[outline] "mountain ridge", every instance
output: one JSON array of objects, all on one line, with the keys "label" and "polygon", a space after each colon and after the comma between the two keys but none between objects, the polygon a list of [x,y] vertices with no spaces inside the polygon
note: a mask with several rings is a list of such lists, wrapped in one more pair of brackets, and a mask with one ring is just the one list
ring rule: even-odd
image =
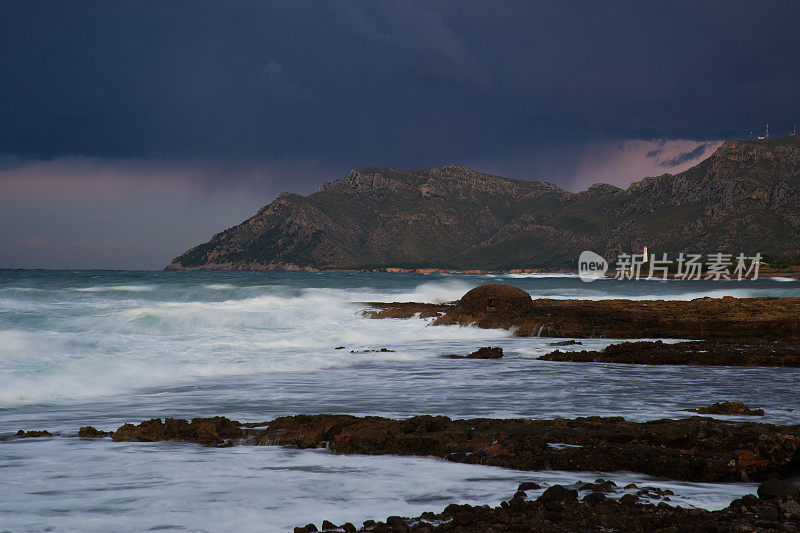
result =
[{"label": "mountain ridge", "polygon": [[176,257],[167,269],[272,270],[353,270],[397,267],[502,270],[513,268],[548,268],[572,266],[581,250],[593,250],[609,258],[621,251],[634,251],[647,244],[651,251],[713,253],[797,253],[800,249],[800,138],[792,136],[758,141],[726,141],[709,157],[682,173],[646,177],[623,189],[600,182],[576,194],[549,182],[508,179],[453,164],[421,170],[368,167],[351,171],[347,177],[323,183],[316,192],[307,196],[284,192],[254,216]]}]

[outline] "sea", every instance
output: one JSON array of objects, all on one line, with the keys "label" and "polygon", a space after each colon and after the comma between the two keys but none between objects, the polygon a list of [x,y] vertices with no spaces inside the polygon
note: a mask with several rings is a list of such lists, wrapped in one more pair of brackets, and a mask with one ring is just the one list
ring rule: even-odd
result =
[{"label": "sea", "polygon": [[[419,457],[336,455],[325,449],[299,450],[270,446],[205,447],[186,443],[139,443],[76,438],[78,428],[89,424],[105,431],[151,418],[221,416],[252,423],[292,414],[338,413],[402,418],[425,414],[464,418],[619,416],[638,421],[691,416],[684,410],[733,399],[765,410],[765,423],[800,424],[800,369],[624,365],[538,361],[537,357],[552,350],[553,338],[516,338],[506,331],[457,326],[431,326],[424,318],[373,320],[361,316],[371,302],[445,302],[459,299],[467,290],[487,282],[511,283],[537,298],[630,299],[692,299],[702,297],[800,296],[800,281],[782,278],[736,281],[595,280],[589,284],[571,275],[519,274],[434,274],[0,270],[0,531],[284,531],[326,519],[338,524],[440,511],[449,503],[496,504],[512,496],[520,482],[573,484],[598,478],[674,490],[670,505],[718,509],[757,488],[754,483],[689,483],[626,472],[519,471]],[[440,358],[444,354],[467,354],[482,346],[501,346],[506,354],[500,360],[459,360]],[[614,339],[587,339],[561,350],[597,349]],[[12,438],[18,429],[51,431],[52,437],[29,439]]]}]

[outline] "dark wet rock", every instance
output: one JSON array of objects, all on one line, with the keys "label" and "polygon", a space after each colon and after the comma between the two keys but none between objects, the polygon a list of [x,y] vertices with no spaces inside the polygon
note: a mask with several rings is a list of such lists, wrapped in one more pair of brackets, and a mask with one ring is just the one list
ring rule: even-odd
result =
[{"label": "dark wet rock", "polygon": [[337,350],[340,350],[345,349],[345,346],[338,346],[333,349]]},{"label": "dark wet rock", "polygon": [[800,500],[800,488],[789,481],[777,479],[770,479],[762,482],[758,489],[758,496],[763,499],[790,498],[796,500]]},{"label": "dark wet rock", "polygon": [[661,489],[657,487],[643,487],[636,492],[636,495],[643,498],[655,499],[659,499],[669,501],[669,496],[674,496],[673,490],[665,489]]},{"label": "dark wet rock", "polygon": [[779,503],[779,508],[787,519],[791,519],[800,520],[800,503],[795,500],[787,500]]},{"label": "dark wet rock", "polygon": [[715,511],[674,507],[662,502],[657,505],[639,503],[634,495],[627,495],[621,500],[608,499],[601,493],[591,493],[579,501],[573,491],[556,484],[536,500],[503,502],[497,507],[450,504],[439,514],[427,512],[415,518],[391,517],[384,522],[367,521],[362,531],[371,531],[375,533],[402,532],[441,532],[478,533],[516,531],[536,531],[562,533],[581,531],[688,532],[700,531],[713,533],[798,531],[800,512],[796,501],[770,501],[753,497],[736,500],[727,508]]},{"label": "dark wet rock", "polygon": [[19,438],[28,438],[49,437],[54,435],[46,430],[33,430],[25,431],[20,429],[15,436]]},{"label": "dark wet rock", "polygon": [[517,490],[520,491],[536,490],[541,488],[541,485],[537,483],[533,482],[523,482],[521,483],[520,483]]},{"label": "dark wet rock", "polygon": [[553,361],[588,362],[663,365],[714,365],[737,366],[800,366],[800,342],[791,340],[765,340],[746,338],[672,343],[665,343],[661,341],[641,341],[612,344],[601,350],[584,350],[573,352],[564,352],[557,350],[539,357],[540,360]]},{"label": "dark wet rock", "polygon": [[582,501],[586,503],[594,505],[599,504],[605,502],[607,498],[604,493],[600,492],[591,492],[584,497]]},{"label": "dark wet rock", "polygon": [[617,489],[617,485],[613,481],[607,480],[599,479],[592,483],[588,483],[582,484],[579,488],[580,490],[604,493],[608,493],[613,492]]},{"label": "dark wet rock", "polygon": [[[800,457],[800,428],[796,426],[779,426],[749,422],[730,422],[700,417],[637,423],[618,418],[587,417],[570,420],[480,419],[454,420],[441,416],[419,416],[404,420],[340,415],[301,415],[274,419],[256,438],[256,442],[305,448],[327,446],[332,452],[350,454],[383,454],[435,456],[458,462],[491,465],[526,470],[616,471],[625,470],[685,480],[705,481],[740,480],[744,475],[751,479],[774,477],[789,471]],[[549,442],[569,443],[575,447],[552,448]]]},{"label": "dark wet rock", "polygon": [[468,355],[467,358],[474,359],[498,359],[503,357],[503,349],[500,347],[482,347]]},{"label": "dark wet rock", "polygon": [[313,524],[308,524],[305,526],[299,527],[295,527],[294,529],[294,533],[313,533],[318,531],[317,527]]},{"label": "dark wet rock", "polygon": [[345,533],[354,533],[356,530],[356,528],[352,523],[348,522],[344,524],[343,524],[341,528],[342,529],[343,529]]},{"label": "dark wet rock", "polygon": [[97,429],[92,426],[84,426],[79,429],[78,433],[78,437],[85,438],[98,438],[111,437],[113,434],[113,432],[102,431]]},{"label": "dark wet rock", "polygon": [[374,353],[386,353],[395,352],[395,350],[393,350],[386,348],[382,348],[378,349],[374,349],[356,350],[351,350],[350,352],[351,354]]},{"label": "dark wet rock", "polygon": [[321,525],[321,529],[323,532],[326,531],[340,529],[335,525],[327,520],[323,520],[322,524]]},{"label": "dark wet rock", "polygon": [[194,418],[190,423],[183,419],[166,418],[163,422],[159,419],[153,419],[143,422],[138,425],[125,424],[112,434],[112,439],[120,441],[180,441],[193,442],[208,445],[223,445],[227,439],[239,439],[245,435],[238,422],[220,416],[209,418]]},{"label": "dark wet rock", "polygon": [[[610,338],[757,339],[788,341],[800,340],[800,298],[701,298],[689,301],[667,300],[561,300],[547,299],[525,300],[525,291],[508,286],[495,284],[479,287],[468,293],[457,303],[443,304],[399,303],[369,303],[370,308],[363,313],[370,318],[434,318],[433,325],[474,325],[479,327],[513,329],[516,335],[573,338],[605,337]],[[794,350],[794,357],[784,359],[794,361],[800,360],[800,355]]]},{"label": "dark wet rock", "polygon": [[577,341],[573,340],[566,340],[562,341],[549,343],[549,346],[563,346],[578,345],[582,345],[582,342]]},{"label": "dark wet rock", "polygon": [[392,526],[400,525],[404,524],[405,520],[403,517],[397,516],[391,516],[386,519],[386,524]]},{"label": "dark wet rock", "polygon": [[466,356],[450,354],[442,356],[443,358],[458,359],[499,359],[503,357],[503,349],[500,347],[482,347]]},{"label": "dark wet rock", "polygon": [[554,501],[561,502],[567,500],[577,500],[578,494],[577,490],[568,489],[561,485],[553,485],[546,490],[538,499],[539,502],[547,502]]},{"label": "dark wet rock", "polygon": [[734,402],[726,401],[720,403],[718,402],[707,407],[703,407],[698,409],[686,409],[686,411],[696,412],[700,414],[737,415],[744,416],[763,416],[764,412],[763,409],[751,409],[741,402]]}]

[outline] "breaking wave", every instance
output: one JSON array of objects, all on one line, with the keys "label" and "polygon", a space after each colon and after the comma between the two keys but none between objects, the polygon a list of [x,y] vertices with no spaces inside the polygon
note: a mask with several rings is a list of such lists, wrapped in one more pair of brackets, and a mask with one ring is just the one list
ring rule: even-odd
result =
[{"label": "breaking wave", "polygon": [[[450,303],[480,283],[504,281],[516,284],[538,298],[574,298],[691,299],[701,297],[791,295],[800,296],[800,288],[775,280],[734,283],[704,282],[642,283],[607,280],[585,283],[573,277],[561,275],[474,275],[238,273],[97,273],[85,274],[44,272],[0,279],[0,405],[108,396],[133,391],[190,383],[198,379],[282,372],[308,372],[380,362],[419,360],[509,338],[509,332],[458,327],[430,328],[423,319],[371,321],[360,316],[366,301]],[[390,352],[349,353],[382,348],[394,350]]]}]

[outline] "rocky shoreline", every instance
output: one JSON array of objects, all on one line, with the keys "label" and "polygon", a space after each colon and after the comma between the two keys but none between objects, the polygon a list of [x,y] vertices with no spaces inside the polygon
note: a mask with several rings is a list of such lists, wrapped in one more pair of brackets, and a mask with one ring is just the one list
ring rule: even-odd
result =
[{"label": "rocky shoreline", "polygon": [[[536,499],[527,499],[525,484],[508,500],[496,507],[450,504],[439,514],[428,512],[414,518],[391,516],[383,522],[366,521],[361,529],[349,523],[338,527],[325,520],[320,531],[314,524],[296,527],[293,533],[307,533],[322,531],[389,533],[413,532],[418,533],[447,532],[473,533],[518,531],[523,532],[538,531],[552,533],[583,531],[685,532],[696,531],[727,533],[732,531],[751,532],[797,532],[800,525],[800,498],[797,487],[785,482],[766,482],[759,487],[759,496],[747,495],[732,502],[727,508],[716,511],[683,508],[669,505],[667,495],[658,504],[640,502],[637,495],[629,493],[618,499],[605,496],[614,490],[613,483],[601,479],[591,485],[590,492],[580,499],[578,490],[554,484]],[[654,490],[663,494],[670,492]]]},{"label": "rocky shoreline", "polygon": [[[800,426],[776,426],[767,424],[722,422],[705,418],[634,423],[617,418],[579,418],[572,420],[453,420],[443,417],[424,416],[403,420],[337,415],[297,415],[259,423],[241,423],[222,417],[184,419],[153,419],[137,424],[125,424],[114,431],[100,431],[88,425],[79,429],[79,438],[110,438],[120,441],[183,441],[211,446],[274,445],[310,448],[323,446],[336,453],[433,455],[449,460],[527,469],[596,470],[627,470],[705,482],[749,476],[764,478],[757,492],[733,500],[725,509],[713,510],[680,507],[673,492],[653,486],[629,484],[623,487],[604,479],[564,486],[522,482],[511,497],[494,508],[487,505],[451,504],[438,513],[427,512],[415,517],[390,516],[383,521],[365,520],[360,528],[349,522],[339,525],[326,520],[295,527],[293,533],[340,532],[400,533],[541,531],[546,532],[602,531],[671,532],[691,531],[800,532],[800,490],[791,482],[775,478],[796,475],[800,470]],[[21,431],[17,438],[53,437],[46,431]],[[537,497],[528,496],[533,491],[541,494]]]},{"label": "rocky shoreline", "polygon": [[691,342],[666,343],[660,340],[615,343],[601,350],[562,351],[557,349],[538,358],[547,361],[589,362],[665,365],[768,366],[800,367],[800,298],[701,298],[688,301],[670,300],[574,300],[532,299],[527,292],[509,285],[489,283],[470,290],[459,301],[443,304],[369,302],[363,316],[373,319],[429,319],[432,325],[456,325],[506,329],[518,336],[552,337],[573,339],[550,344],[557,347],[582,344],[574,339],[597,338],[630,339],[691,339]]},{"label": "rocky shoreline", "polygon": [[[367,521],[360,529],[350,523],[339,526],[323,521],[322,531],[422,532],[545,531],[800,531],[800,495],[796,486],[779,479],[800,474],[800,427],[748,422],[731,422],[696,416],[685,419],[632,423],[619,417],[540,420],[514,419],[481,419],[455,420],[441,416],[420,416],[401,420],[343,415],[294,415],[263,422],[242,423],[223,417],[184,419],[152,419],[136,424],[124,424],[114,431],[102,431],[88,425],[80,428],[77,437],[141,442],[174,441],[221,447],[240,445],[277,445],[296,448],[325,448],[336,454],[381,454],[430,456],[456,462],[497,466],[519,470],[626,471],[693,482],[763,480],[758,497],[747,495],[719,511],[675,507],[670,501],[671,492],[654,487],[620,486],[603,479],[568,487],[552,484],[540,497],[530,500],[525,492],[544,488],[533,482],[522,483],[513,497],[496,507],[452,504],[439,513],[428,512],[415,518],[390,517],[384,522]],[[52,437],[45,431],[22,431],[12,438]],[[747,409],[737,404],[719,404],[709,409]],[[314,524],[296,527],[296,533],[319,531]]]},{"label": "rocky shoreline", "polygon": [[85,438],[109,437],[118,441],[181,441],[213,446],[253,445],[278,445],[295,448],[324,448],[338,454],[433,456],[456,462],[496,466],[521,470],[610,471],[627,471],[688,481],[729,481],[770,479],[800,471],[800,425],[784,426],[752,422],[731,422],[696,416],[684,419],[631,422],[619,417],[593,417],[545,420],[513,419],[478,419],[456,420],[441,416],[424,415],[401,420],[347,415],[294,415],[258,423],[240,423],[224,417],[181,419],[152,419],[136,425],[126,424],[109,433],[89,426],[80,428],[77,436]]},{"label": "rocky shoreline", "polygon": [[489,284],[477,288],[487,293],[485,307],[468,307],[460,301],[447,304],[369,302],[363,316],[373,319],[402,318],[432,318],[432,325],[458,325],[511,330],[518,336],[531,336],[573,338],[616,338],[623,339],[646,338],[700,339],[776,339],[781,340],[800,339],[800,298],[701,298],[689,301],[667,300],[573,300],[538,299],[527,302],[521,299],[506,306],[500,304],[507,296],[501,292],[494,299],[491,295],[499,291]]}]

